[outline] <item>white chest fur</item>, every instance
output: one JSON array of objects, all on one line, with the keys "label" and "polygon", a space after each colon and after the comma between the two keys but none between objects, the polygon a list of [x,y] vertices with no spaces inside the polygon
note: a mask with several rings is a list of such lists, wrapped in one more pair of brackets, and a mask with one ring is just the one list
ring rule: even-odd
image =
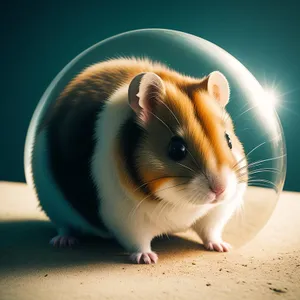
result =
[{"label": "white chest fur", "polygon": [[[165,202],[159,202],[137,201],[137,199],[132,199],[132,195],[125,191],[119,182],[118,174],[116,170],[115,161],[113,154],[113,149],[117,133],[121,125],[132,111],[127,102],[127,91],[128,87],[123,87],[116,92],[109,100],[104,110],[100,113],[96,127],[96,137],[97,141],[92,165],[92,171],[93,179],[97,187],[100,194],[101,201],[100,206],[100,215],[106,225],[117,235],[121,231],[128,226],[132,226],[138,228],[145,227],[150,230],[152,235],[156,235],[168,232],[180,231],[191,226],[193,222],[208,211],[209,206],[184,206],[169,204]],[[101,138],[105,135],[105,139]]]}]

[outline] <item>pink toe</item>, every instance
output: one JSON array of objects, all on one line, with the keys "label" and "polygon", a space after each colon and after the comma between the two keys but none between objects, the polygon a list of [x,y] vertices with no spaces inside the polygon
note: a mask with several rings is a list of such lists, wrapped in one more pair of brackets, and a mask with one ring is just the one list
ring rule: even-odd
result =
[{"label": "pink toe", "polygon": [[212,243],[209,243],[205,245],[206,249],[212,251],[213,251],[213,247]]},{"label": "pink toe", "polygon": [[149,254],[143,254],[142,257],[142,261],[146,264],[151,264],[151,260],[149,256],[147,255]]},{"label": "pink toe", "polygon": [[152,252],[148,254],[150,258],[153,263],[157,263],[158,257],[156,253]]},{"label": "pink toe", "polygon": [[158,259],[158,257],[156,253],[152,252],[148,253],[134,253],[130,255],[130,259],[133,263],[142,264],[147,264],[156,263]]},{"label": "pink toe", "polygon": [[222,244],[223,250],[224,252],[228,252],[229,250],[228,246],[226,244]]},{"label": "pink toe", "polygon": [[50,240],[50,244],[54,246],[55,248],[57,245],[58,239],[59,238],[55,237]]},{"label": "pink toe", "polygon": [[231,245],[225,242],[215,242],[217,243],[211,242],[207,242],[209,243],[205,243],[205,247],[207,250],[221,252],[227,252],[231,249]]},{"label": "pink toe", "polygon": [[223,252],[223,248],[221,244],[214,244],[213,246],[214,250],[218,251],[219,252]]},{"label": "pink toe", "polygon": [[66,238],[65,237],[61,237],[59,240],[59,246],[61,247],[65,247],[66,245]]},{"label": "pink toe", "polygon": [[78,240],[76,238],[68,236],[56,236],[50,240],[50,244],[54,246],[55,247],[66,247],[74,245],[78,243]]},{"label": "pink toe", "polygon": [[138,263],[140,263],[142,254],[140,253],[133,253],[132,255],[131,253],[130,260],[134,263],[140,264]]},{"label": "pink toe", "polygon": [[140,253],[141,254],[137,254],[136,259],[136,261],[139,265],[141,263],[142,259],[142,254]]}]

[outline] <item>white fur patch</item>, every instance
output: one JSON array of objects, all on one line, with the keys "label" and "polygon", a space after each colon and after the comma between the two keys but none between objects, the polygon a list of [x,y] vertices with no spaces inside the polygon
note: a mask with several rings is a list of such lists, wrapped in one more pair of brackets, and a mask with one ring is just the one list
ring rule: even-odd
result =
[{"label": "white fur patch", "polygon": [[[131,109],[127,101],[127,94],[128,88],[127,86],[120,89],[114,94],[110,98],[107,102],[103,110],[99,114],[96,123],[96,128],[95,132],[96,144],[92,160],[92,178],[100,194],[103,195],[104,199],[119,199],[120,197],[124,198],[124,192],[119,183],[115,158],[114,155],[114,148],[117,136],[121,126],[129,116]],[[102,203],[107,201],[101,201]]]},{"label": "white fur patch", "polygon": [[[128,191],[121,186],[116,168],[113,150],[120,127],[128,117],[131,110],[127,102],[127,87],[123,87],[111,96],[104,110],[99,114],[97,122],[96,137],[97,140],[92,162],[92,169],[93,179],[97,187],[101,197],[100,208],[100,214],[105,224],[115,235],[122,245],[129,249],[136,244],[143,248],[149,248],[151,239],[155,236],[163,233],[184,230],[191,226],[193,222],[207,211],[207,208],[201,207],[196,208],[194,205],[186,206],[183,201],[174,206],[173,203],[161,202],[149,202],[144,199],[134,199],[132,191]],[[176,193],[172,194],[175,200]],[[105,135],[105,139],[101,138]]]},{"label": "white fur patch", "polygon": [[202,198],[202,202],[198,197],[194,197],[198,194],[199,196],[199,188],[194,190],[192,187],[196,180],[193,183],[176,186],[179,184],[172,180],[170,180],[166,183],[162,184],[156,192],[157,196],[164,200],[163,204],[167,207],[161,215],[162,219],[158,218],[157,222],[161,222],[160,226],[162,226],[164,222],[166,224],[163,226],[175,228],[178,230],[184,230],[188,228],[199,218],[206,214],[213,206],[204,201],[208,198],[206,196]]}]

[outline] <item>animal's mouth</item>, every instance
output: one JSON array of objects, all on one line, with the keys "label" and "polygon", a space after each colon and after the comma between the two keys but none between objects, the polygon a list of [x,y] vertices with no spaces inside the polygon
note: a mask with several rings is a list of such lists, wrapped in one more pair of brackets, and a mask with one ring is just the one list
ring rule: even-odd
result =
[{"label": "animal's mouth", "polygon": [[209,191],[206,198],[206,202],[210,204],[214,204],[218,202],[218,196],[214,193],[210,191],[210,193]]},{"label": "animal's mouth", "polygon": [[208,194],[207,199],[210,204],[215,204],[220,203],[226,200],[228,196],[228,191],[227,187],[223,189],[222,192],[218,193],[211,191]]}]

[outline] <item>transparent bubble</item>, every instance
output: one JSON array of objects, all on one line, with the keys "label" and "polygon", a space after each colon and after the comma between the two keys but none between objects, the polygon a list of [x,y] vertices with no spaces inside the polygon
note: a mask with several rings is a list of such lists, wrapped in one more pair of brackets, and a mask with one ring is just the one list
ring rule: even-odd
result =
[{"label": "transparent bubble", "polygon": [[27,135],[25,157],[25,170],[27,182],[32,185],[31,149],[35,147],[34,141],[37,133],[37,127],[46,112],[69,81],[84,68],[92,64],[111,58],[126,56],[146,57],[163,63],[181,73],[200,78],[216,70],[221,71],[227,78],[230,85],[231,95],[227,110],[233,119],[235,126],[236,133],[244,147],[249,164],[249,171],[251,175],[246,193],[242,210],[239,210],[225,227],[224,238],[236,247],[243,245],[254,237],[268,221],[273,212],[283,188],[286,172],[286,161],[285,142],[281,125],[272,103],[266,95],[264,89],[254,77],[238,60],[222,49],[211,42],[195,36],[181,32],[161,29],[146,29],[127,32],[102,41],[87,49],[70,62],[56,77],[45,92],[33,116]]}]

